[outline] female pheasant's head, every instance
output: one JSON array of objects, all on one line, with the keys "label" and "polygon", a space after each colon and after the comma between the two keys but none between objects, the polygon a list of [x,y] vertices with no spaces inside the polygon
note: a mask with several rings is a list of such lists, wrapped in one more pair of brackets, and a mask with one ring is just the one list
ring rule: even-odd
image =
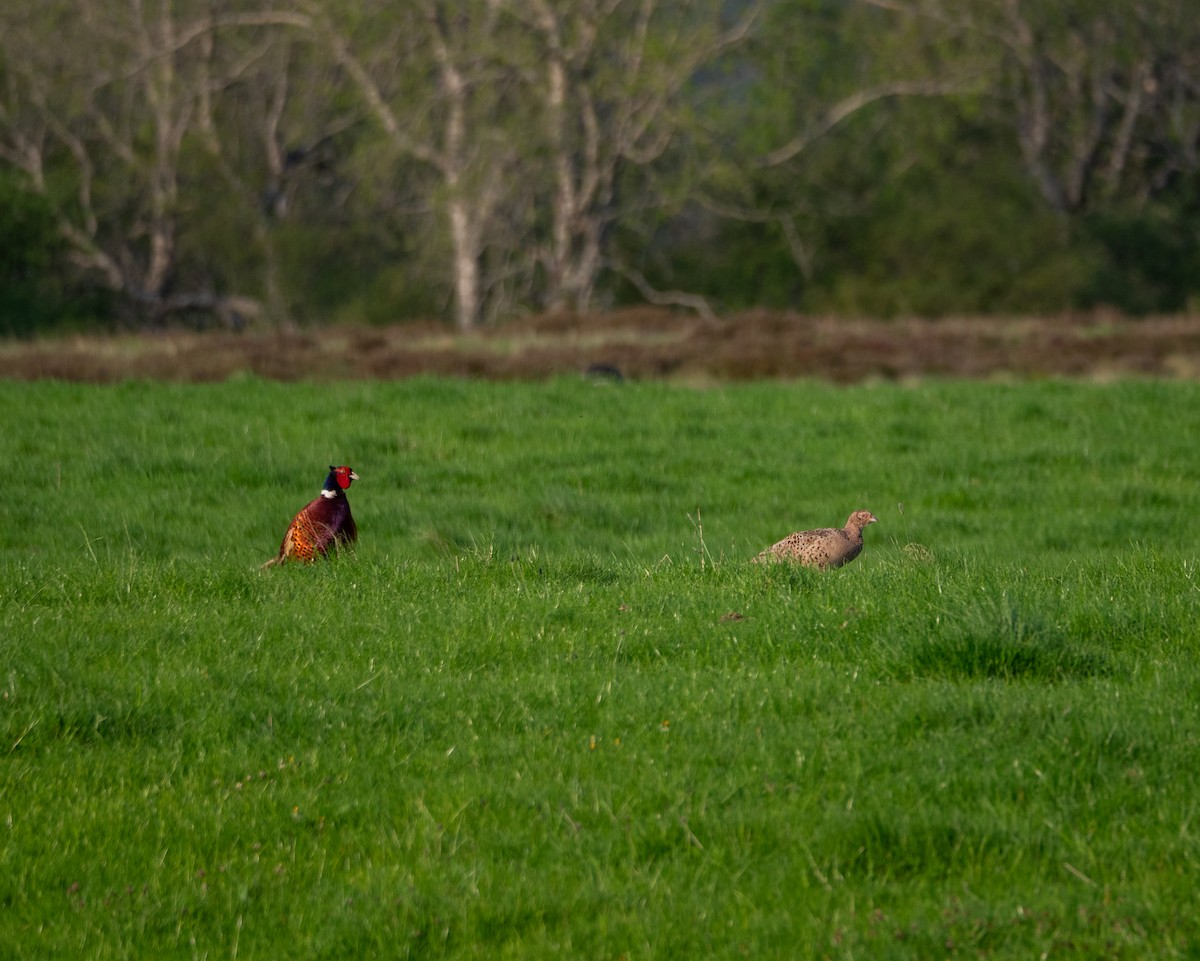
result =
[{"label": "female pheasant's head", "polygon": [[322,494],[327,497],[334,497],[341,491],[349,488],[353,481],[360,478],[349,466],[336,466],[330,465],[330,471],[323,486]]},{"label": "female pheasant's head", "polygon": [[868,525],[877,522],[877,518],[869,511],[865,510],[857,510],[851,514],[847,522],[846,529],[856,529],[861,532]]}]

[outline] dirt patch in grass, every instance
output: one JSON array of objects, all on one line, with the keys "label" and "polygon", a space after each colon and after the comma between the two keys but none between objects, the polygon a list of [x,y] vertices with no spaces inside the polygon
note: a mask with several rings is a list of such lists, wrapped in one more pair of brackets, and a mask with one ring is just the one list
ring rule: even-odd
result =
[{"label": "dirt patch in grass", "polygon": [[296,332],[180,332],[140,335],[79,336],[0,344],[0,376],[18,379],[53,378],[90,383],[133,379],[212,381],[247,374],[278,380],[369,378],[393,379],[419,375],[442,375],[505,379],[534,379],[573,374],[641,379],[738,380],[761,378],[820,378],[840,382],[927,377],[1114,377],[1135,375],[1200,378],[1200,315],[1132,319],[1103,315],[1021,318],[906,319],[890,321],[809,316],[785,312],[751,311],[711,320],[662,309],[635,309],[587,316],[561,314],[533,317],[465,335],[441,325],[419,323],[380,327],[333,327]]}]

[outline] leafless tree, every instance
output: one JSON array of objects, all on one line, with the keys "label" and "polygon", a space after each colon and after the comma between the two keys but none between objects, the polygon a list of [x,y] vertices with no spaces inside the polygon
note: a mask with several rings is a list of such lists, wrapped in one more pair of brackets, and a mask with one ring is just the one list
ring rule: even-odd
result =
[{"label": "leafless tree", "polygon": [[371,28],[354,33],[345,6],[300,0],[295,8],[317,41],[326,45],[349,85],[361,99],[395,157],[424,166],[435,175],[427,201],[444,220],[451,248],[449,279],[452,286],[454,323],[461,329],[476,327],[484,313],[487,291],[481,268],[498,208],[504,198],[504,180],[512,175],[516,152],[514,142],[497,129],[496,117],[503,114],[509,83],[497,54],[504,48],[498,32],[498,0],[417,0],[398,9],[369,0],[357,13]]},{"label": "leafless tree", "polygon": [[747,93],[735,97],[725,115],[711,119],[715,142],[708,145],[706,177],[692,198],[710,217],[760,225],[780,239],[803,281],[811,281],[820,270],[820,227],[866,209],[883,184],[850,178],[848,168],[868,172],[869,163],[846,163],[855,146],[883,139],[901,101],[941,101],[981,87],[978,65],[958,62],[936,70],[938,56],[920,36],[908,36],[896,27],[907,18],[870,0],[815,9],[810,4],[778,0],[763,5],[763,13],[742,56],[740,70]]},{"label": "leafless tree", "polygon": [[486,313],[515,308],[502,293],[510,287],[525,290],[531,306],[588,308],[603,264],[606,232],[620,213],[614,197],[623,167],[654,164],[678,133],[680,94],[700,68],[745,36],[755,4],[734,24],[721,29],[718,4],[710,0],[474,0],[452,3],[422,0],[399,12],[370,7],[375,26],[369,35],[352,36],[336,8],[303,1],[298,7],[328,44],[397,156],[422,164],[435,175],[429,203],[442,217],[449,240],[454,321],[461,330],[475,326]]},{"label": "leafless tree", "polygon": [[989,74],[988,88],[1002,107],[1027,169],[1043,198],[1054,209],[1068,214],[1121,197],[1142,204],[1181,173],[1197,169],[1200,123],[1200,25],[1194,6],[1182,0],[1148,0],[1128,4],[1091,0],[1063,0],[1054,4],[1025,0],[862,0],[921,22],[931,31],[962,39],[964,55]]},{"label": "leafless tree", "polygon": [[532,34],[535,69],[525,71],[528,95],[534,101],[539,130],[545,141],[550,191],[544,201],[550,226],[545,235],[534,239],[533,247],[545,279],[541,302],[548,309],[570,307],[584,312],[591,304],[597,279],[605,260],[604,239],[609,228],[623,213],[615,198],[622,169],[655,164],[679,135],[684,118],[682,94],[700,70],[745,39],[761,5],[748,3],[732,23],[722,24],[722,4],[696,0],[504,0],[507,11]]},{"label": "leafless tree", "polygon": [[[31,189],[51,199],[72,262],[83,272],[136,306],[152,323],[175,310],[199,309],[213,311],[226,318],[257,311],[258,305],[248,298],[208,290],[172,288],[173,271],[177,263],[181,199],[180,166],[185,140],[196,129],[201,93],[213,78],[202,69],[202,58],[190,40],[195,25],[177,18],[170,3],[146,4],[137,1],[125,4],[59,3],[9,6],[1,28],[6,98],[0,106],[0,158],[24,174]],[[63,176],[75,186],[70,197],[60,193]]]}]

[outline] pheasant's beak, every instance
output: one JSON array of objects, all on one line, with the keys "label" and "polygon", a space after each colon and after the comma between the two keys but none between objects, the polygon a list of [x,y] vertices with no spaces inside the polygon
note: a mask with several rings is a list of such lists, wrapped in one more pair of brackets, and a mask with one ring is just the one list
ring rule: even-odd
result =
[{"label": "pheasant's beak", "polygon": [[349,476],[351,480],[359,480],[359,475],[351,469]]}]

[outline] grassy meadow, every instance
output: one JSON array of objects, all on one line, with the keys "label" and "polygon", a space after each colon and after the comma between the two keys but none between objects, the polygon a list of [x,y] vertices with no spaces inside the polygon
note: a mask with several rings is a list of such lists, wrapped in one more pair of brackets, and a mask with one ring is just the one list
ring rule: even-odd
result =
[{"label": "grassy meadow", "polygon": [[[290,385],[241,378],[214,385],[0,383],[0,428],[9,480],[0,520],[0,958],[787,958],[1182,958],[1200,955],[1200,576],[1200,384],[1174,382],[670,385],[419,380]],[[361,535],[357,549],[319,565],[258,570],[333,463],[350,463],[362,477],[348,492]],[[829,573],[747,563],[756,551],[796,528],[839,524],[857,507],[878,515],[857,562]]]}]

